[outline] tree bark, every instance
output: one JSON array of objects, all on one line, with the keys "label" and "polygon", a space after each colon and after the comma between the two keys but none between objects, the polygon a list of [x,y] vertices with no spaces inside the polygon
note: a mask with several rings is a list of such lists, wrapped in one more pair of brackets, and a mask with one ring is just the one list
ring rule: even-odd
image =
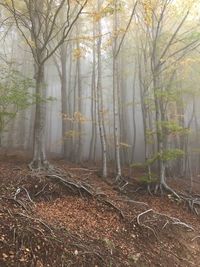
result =
[{"label": "tree bark", "polygon": [[113,31],[114,29],[113,52],[113,105],[114,125],[114,133],[115,149],[115,153],[116,167],[117,175],[116,180],[120,179],[121,175],[122,175],[121,166],[120,147],[120,126],[119,107],[119,90],[118,71],[118,66],[117,47],[118,42],[117,37],[118,24],[117,7],[118,1],[116,1],[115,5],[114,20]]},{"label": "tree bark", "polygon": [[[98,36],[99,34],[97,45],[97,62],[98,68],[97,87],[97,105],[98,117],[98,121],[100,137],[102,152],[102,173],[104,178],[108,177],[107,176],[107,149],[106,138],[105,125],[103,111],[103,101],[102,82],[102,70],[101,51],[101,45],[102,39],[101,35],[102,33],[101,26],[101,22],[99,19],[98,24]],[[101,1],[99,0],[98,1],[98,11],[100,12],[101,5]]]},{"label": "tree bark", "polygon": [[46,102],[45,100],[46,94],[44,78],[44,65],[38,65],[36,69],[35,77],[36,81],[36,93],[37,99],[35,113],[34,135],[33,148],[33,159],[29,166],[30,166],[31,169],[47,169],[50,167],[49,163],[47,159],[45,143],[46,143],[45,135],[46,113]]},{"label": "tree bark", "polygon": [[66,159],[68,150],[66,137],[67,127],[67,122],[64,117],[68,115],[67,108],[67,71],[66,67],[67,61],[67,48],[65,44],[64,43],[61,47],[61,102],[62,108],[61,106],[62,114],[62,130],[63,148],[63,155]]}]

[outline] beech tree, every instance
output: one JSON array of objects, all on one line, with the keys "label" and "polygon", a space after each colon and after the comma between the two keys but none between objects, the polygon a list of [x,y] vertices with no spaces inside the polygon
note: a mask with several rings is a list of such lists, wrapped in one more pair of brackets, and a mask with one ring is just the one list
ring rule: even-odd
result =
[{"label": "beech tree", "polygon": [[[97,82],[96,91],[97,105],[98,123],[100,136],[102,152],[102,161],[103,161],[102,165],[102,169],[103,177],[107,177],[107,149],[106,134],[104,116],[103,94],[102,81],[102,60],[101,55],[102,35],[102,31],[101,16],[98,20],[97,27],[98,28],[97,33],[99,37],[98,36],[97,45],[97,64],[98,68],[97,75]],[[100,0],[98,0],[98,13],[100,12],[102,4]]]},{"label": "beech tree", "polygon": [[[73,26],[78,19],[88,0],[80,1],[74,1],[72,2],[68,0],[53,1],[45,0],[33,0],[3,1],[1,0],[0,4],[9,12],[9,16],[12,17],[16,27],[22,35],[32,54],[34,62],[35,82],[36,94],[38,99],[45,98],[45,65],[48,59],[52,57],[57,50],[66,40]],[[34,134],[33,159],[29,166],[34,169],[48,169],[50,165],[47,159],[45,144],[45,130],[46,108],[46,103],[43,101],[38,101],[36,104]],[[65,18],[62,23],[59,17],[63,15]]]},{"label": "beech tree", "polygon": [[[119,182],[127,179],[123,177],[123,169],[124,165],[134,166],[135,161],[139,161],[145,169],[146,182],[151,183],[153,188],[170,190],[167,181],[167,177],[187,176],[191,177],[199,172],[199,119],[198,103],[199,99],[198,86],[199,82],[198,73],[199,43],[198,18],[194,16],[192,5],[196,0],[191,0],[186,4],[179,0],[175,1],[168,0],[158,1],[150,0],[132,1],[92,0],[84,11],[85,1],[29,1],[25,0],[11,1],[0,1],[6,22],[11,22],[14,30],[8,31],[6,52],[19,66],[23,60],[22,55],[15,56],[22,47],[26,56],[28,55],[24,43],[29,46],[33,56],[33,61],[26,60],[29,68],[33,62],[36,82],[36,96],[38,101],[36,105],[34,140],[34,156],[30,168],[50,168],[46,155],[45,142],[48,146],[49,151],[55,151],[67,159],[81,163],[86,160],[97,162],[101,159],[102,169],[102,176],[107,177],[109,162],[115,165],[115,176]],[[18,146],[25,131],[27,137],[25,149],[30,142],[33,129],[21,116],[10,128],[9,137],[13,136],[12,132],[19,126],[18,142],[15,138],[7,138],[9,145]],[[47,126],[51,129],[45,136],[46,101],[40,101],[46,98],[46,94],[53,94],[57,99],[49,104]],[[51,80],[52,84],[45,83],[44,70],[53,74],[53,79],[48,74],[45,78]],[[33,122],[34,113],[27,111],[23,113]],[[50,120],[51,116],[57,118],[57,121]],[[187,76],[184,71],[192,72]],[[55,71],[55,64],[58,72],[56,76]],[[21,43],[22,37],[26,41]],[[8,53],[12,49],[12,56]],[[81,19],[77,21],[82,13]],[[2,47],[6,45],[2,42]]]},{"label": "beech tree", "polygon": [[14,119],[19,112],[27,108],[34,103],[35,99],[35,98],[29,91],[30,87],[33,85],[31,80],[25,77],[19,72],[15,70],[9,69],[8,66],[1,66],[0,77],[0,147],[2,143],[2,136],[3,132],[10,121]]},{"label": "beech tree", "polygon": [[[139,76],[141,95],[145,142],[145,152],[146,162],[149,167],[157,162],[158,168],[158,182],[156,186],[155,193],[159,187],[162,191],[163,188],[171,192],[177,196],[175,192],[166,184],[166,171],[170,161],[175,160],[184,153],[174,142],[173,147],[169,147],[169,136],[175,136],[185,134],[187,130],[175,116],[168,116],[171,107],[177,103],[181,106],[179,99],[180,99],[181,92],[174,86],[177,70],[180,63],[185,57],[199,46],[199,42],[198,38],[188,39],[187,31],[182,33],[182,29],[187,20],[191,10],[191,6],[187,7],[183,14],[175,20],[175,27],[172,32],[168,33],[165,27],[165,22],[173,5],[170,1],[166,0],[159,3],[152,1],[144,1],[142,7],[142,15],[138,16],[139,20],[142,18],[143,22],[140,26],[144,32],[140,43],[141,48],[138,59],[139,69]],[[153,140],[156,145],[156,151],[149,151],[148,138]],[[156,125],[152,125],[153,117]],[[149,175],[151,179],[151,172],[149,169]],[[147,37],[144,43],[144,35]],[[163,35],[166,39],[163,43]]]}]

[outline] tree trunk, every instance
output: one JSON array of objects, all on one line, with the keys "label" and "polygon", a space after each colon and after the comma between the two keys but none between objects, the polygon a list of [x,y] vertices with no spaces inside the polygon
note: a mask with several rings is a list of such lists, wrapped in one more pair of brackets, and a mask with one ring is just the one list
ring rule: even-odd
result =
[{"label": "tree trunk", "polygon": [[62,130],[63,148],[63,155],[66,159],[67,155],[67,151],[68,152],[66,136],[67,128],[67,121],[65,120],[65,116],[68,115],[67,112],[67,74],[66,65],[67,49],[65,44],[64,43],[61,47],[61,101],[62,109],[61,107],[62,113]]},{"label": "tree trunk", "polygon": [[[98,34],[99,36],[97,46],[97,61],[98,69],[97,88],[97,104],[98,118],[98,122],[100,137],[102,152],[102,159],[103,163],[102,170],[103,177],[107,178],[107,152],[106,135],[104,122],[103,107],[103,101],[102,82],[102,70],[101,51],[102,33],[101,26],[101,22],[99,19],[98,24]],[[101,5],[100,0],[98,0],[98,11],[100,12]]]},{"label": "tree trunk", "polygon": [[47,159],[45,143],[46,143],[45,136],[46,111],[46,104],[45,99],[46,93],[44,79],[44,65],[39,65],[41,66],[37,66],[36,75],[35,74],[36,82],[36,92],[37,100],[35,112],[34,136],[33,149],[33,159],[29,166],[30,166],[31,169],[47,169],[50,167],[49,163]]},{"label": "tree trunk", "polygon": [[89,156],[89,160],[91,161],[95,161],[96,157],[96,150],[97,132],[97,118],[96,113],[97,109],[96,100],[96,47],[95,36],[96,32],[95,29],[95,25],[93,21],[93,43],[94,41],[93,48],[93,61],[92,72],[91,91],[91,128],[92,126],[91,133],[90,147]]},{"label": "tree trunk", "polygon": [[[76,162],[81,163],[82,161],[83,145],[82,134],[83,136],[82,129],[82,123],[83,123],[81,119],[82,113],[82,89],[81,72],[81,58],[78,58],[77,61],[77,77],[78,95],[78,111],[79,115],[78,128],[78,143],[77,158]],[[77,44],[77,48],[78,50],[80,49],[80,45],[78,40]]]},{"label": "tree trunk", "polygon": [[121,175],[122,175],[121,166],[120,147],[120,127],[119,108],[119,94],[118,65],[118,58],[116,54],[117,52],[117,46],[118,42],[116,34],[118,29],[118,25],[117,6],[118,2],[117,0],[115,4],[114,21],[114,25],[113,27],[115,35],[114,34],[113,54],[113,105],[114,125],[114,131],[115,151],[115,157],[116,163],[117,175],[116,180],[120,179]]}]

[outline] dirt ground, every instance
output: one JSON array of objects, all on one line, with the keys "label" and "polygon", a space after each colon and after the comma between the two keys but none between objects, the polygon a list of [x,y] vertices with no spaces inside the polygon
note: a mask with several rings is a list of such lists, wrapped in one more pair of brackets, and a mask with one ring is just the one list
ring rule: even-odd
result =
[{"label": "dirt ground", "polygon": [[[154,266],[178,267],[200,266],[200,217],[190,212],[188,205],[175,199],[169,194],[162,196],[152,196],[142,189],[139,180],[139,172],[134,177],[130,177],[130,184],[126,190],[120,191],[112,183],[112,178],[105,182],[100,176],[97,167],[88,165],[80,166],[59,160],[53,162],[55,169],[49,173],[40,173],[32,172],[28,169],[26,160],[19,157],[12,156],[0,158],[0,267],[29,267],[33,266],[40,267],[60,267],[64,266],[87,267],[99,267],[103,266],[110,267],[137,266],[141,267]],[[187,189],[187,183],[181,180],[171,181],[172,186],[183,191]],[[195,185],[196,194],[200,193],[199,186]]]}]

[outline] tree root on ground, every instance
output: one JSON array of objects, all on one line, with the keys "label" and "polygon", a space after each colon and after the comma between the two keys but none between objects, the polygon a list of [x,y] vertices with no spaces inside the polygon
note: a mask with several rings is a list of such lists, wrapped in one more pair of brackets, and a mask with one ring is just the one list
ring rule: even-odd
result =
[{"label": "tree root on ground", "polygon": [[199,238],[200,238],[200,234],[199,236],[196,236],[191,240],[192,242]]},{"label": "tree root on ground", "polygon": [[[195,229],[190,225],[186,223],[181,221],[177,218],[168,216],[168,215],[160,213],[157,212],[152,209],[149,209],[144,211],[139,214],[138,215],[136,219],[137,223],[139,226],[144,228],[148,230],[153,233],[154,237],[155,236],[157,240],[158,238],[158,233],[157,235],[155,228],[154,230],[152,226],[147,225],[148,220],[141,222],[141,218],[145,215],[149,213],[150,213],[154,214],[151,216],[155,218],[152,220],[156,222],[158,221],[158,217],[157,219],[158,215],[160,218],[163,217],[167,219],[162,228],[160,229],[163,230],[165,229],[167,225],[172,226],[172,225],[177,226],[179,226],[187,229],[190,231],[195,231]],[[191,240],[194,240],[200,236],[196,236],[196,237]],[[157,215],[157,217],[154,216]],[[132,221],[133,223],[133,220]]]},{"label": "tree root on ground", "polygon": [[[96,192],[89,184],[81,182],[76,182],[72,180],[73,176],[69,173],[65,173],[62,177],[62,173],[60,171],[59,175],[55,174],[49,174],[45,176],[47,177],[58,181],[61,183],[74,193],[76,192],[78,194],[82,195],[82,193],[85,193],[90,196],[102,201],[107,202],[107,205],[112,206],[108,203],[107,199],[107,195],[102,192]],[[154,184],[155,188],[154,189],[154,194],[157,194],[159,189],[161,193],[161,195],[163,195],[165,190],[170,193],[179,201],[185,201],[188,205],[191,211],[198,215],[199,215],[197,208],[200,208],[200,199],[198,198],[194,198],[190,196],[186,196],[180,193],[178,193],[169,186],[164,182],[159,184]],[[119,178],[122,180],[118,180],[118,187],[121,192],[129,183],[122,177]],[[123,212],[119,211],[116,207],[113,206],[114,209],[118,211],[121,217],[123,218]],[[150,192],[152,196],[153,195],[151,191],[150,185],[148,185],[147,188],[148,192]],[[135,204],[137,204],[136,201]],[[101,196],[100,198],[98,197]]]},{"label": "tree root on ground", "polygon": [[175,191],[164,182],[162,182],[160,186],[162,187],[160,188],[162,188],[171,193],[173,194],[171,195],[173,195],[178,199],[180,200],[181,198]]},{"label": "tree root on ground", "polygon": [[97,256],[97,258],[99,258],[105,265],[106,263],[103,257],[100,253],[101,252],[94,251],[94,249],[88,250],[88,246],[84,246],[83,244],[77,243],[72,243],[72,246],[74,246],[80,249],[81,250],[83,251],[80,253],[80,252],[78,253],[83,255],[89,254]]},{"label": "tree root on ground", "polygon": [[53,164],[52,166],[47,160],[41,161],[43,160],[31,160],[33,161],[29,163],[28,166],[30,170],[34,172],[49,171],[54,170]]},{"label": "tree root on ground", "polygon": [[115,183],[121,192],[122,191],[124,190],[127,185],[128,187],[129,182],[121,175],[117,175],[117,177],[115,179]]},{"label": "tree root on ground", "polygon": [[[199,213],[198,209],[200,209],[200,198],[198,197],[194,197],[190,195],[186,195],[182,193],[177,192],[174,190],[164,182],[163,183],[157,184],[155,185],[154,194],[157,194],[158,190],[160,190],[162,196],[164,190],[170,193],[179,201],[183,201],[188,204],[190,210],[197,215],[199,215]],[[150,185],[147,186],[147,191],[152,195],[153,195],[150,188]]]},{"label": "tree root on ground", "polygon": [[86,195],[87,195],[94,198],[98,201],[114,209],[120,216],[120,217],[124,219],[125,217],[123,213],[112,201],[108,200],[107,195],[101,192],[101,193],[96,192],[89,184],[78,182],[72,181],[67,178],[64,178],[60,176],[54,174],[50,174],[46,176],[51,179],[54,179],[60,182],[70,190],[74,193],[76,193],[82,196],[82,192],[86,193]]},{"label": "tree root on ground", "polygon": [[[162,196],[164,194],[164,190],[169,192],[173,195],[178,199],[182,199],[181,198],[178,193],[177,193],[170,187],[164,182],[160,183],[158,183],[154,184],[156,183],[148,184],[147,186],[147,190],[150,195],[153,196],[154,193],[155,195],[158,193],[158,192],[159,190]],[[154,187],[154,192],[153,194],[152,191],[151,190],[151,185],[155,186]]]},{"label": "tree root on ground", "polygon": [[[82,257],[83,261],[87,255],[91,258],[96,258],[101,261],[102,265],[100,266],[108,266],[109,258],[106,258],[105,255],[99,247],[94,245],[92,238],[90,241],[85,241],[82,237],[77,234],[76,235],[69,231],[65,229],[58,228],[58,226],[50,225],[41,219],[34,216],[34,214],[29,215],[28,213],[16,212],[16,211],[12,213],[8,208],[2,211],[4,211],[6,215],[13,223],[12,229],[13,237],[7,241],[1,241],[5,246],[5,250],[7,247],[10,251],[14,251],[12,255],[15,256],[14,260],[16,260],[16,266],[21,266],[21,262],[20,260],[23,256],[23,266],[39,266],[37,261],[38,257],[42,257],[42,253],[55,254],[54,256],[57,261],[59,261],[59,266],[69,266],[69,255],[70,257],[70,266],[76,264],[77,256]],[[50,266],[47,257],[47,261],[44,264],[44,266]],[[78,249],[73,253],[72,247],[77,247]],[[61,255],[55,253],[56,249],[58,250],[58,247]],[[69,247],[65,246],[69,243]],[[42,245],[45,245],[44,250]],[[29,253],[29,257],[25,257],[28,255]],[[15,251],[16,257],[14,254]],[[20,256],[19,258],[18,253]]]},{"label": "tree root on ground", "polygon": [[95,190],[91,189],[91,186],[84,183],[84,184],[82,183],[74,182],[66,178],[64,178],[60,176],[53,174],[49,174],[45,177],[56,180],[60,182],[74,193],[75,191],[81,195],[81,191],[85,192],[86,194],[90,196],[94,196],[94,191]]},{"label": "tree root on ground", "polygon": [[123,210],[121,210],[112,202],[104,198],[97,198],[97,200],[111,207],[118,212],[116,213],[119,213],[120,216],[123,220],[125,217],[125,216],[123,212],[121,211]]},{"label": "tree root on ground", "polygon": [[[65,173],[65,178],[64,176],[60,176],[56,174],[49,174],[45,176],[49,177],[48,178],[56,180],[65,186],[71,191],[82,196],[82,193],[84,193],[88,196],[93,198],[102,203],[110,207],[118,213],[122,219],[125,219],[125,216],[123,212],[113,201],[109,200],[107,195],[101,192],[101,193],[96,192],[89,184],[84,183],[80,182],[76,182],[69,179]],[[157,234],[155,229],[152,228],[152,226],[147,225],[147,221],[145,222],[141,222],[141,218],[148,213],[152,212],[154,214],[160,217],[166,217],[167,219],[162,228],[163,230],[168,225],[180,226],[188,229],[189,230],[194,230],[193,227],[181,221],[177,218],[171,217],[165,214],[159,213],[152,210],[154,209],[149,209],[139,214],[136,219],[138,225],[152,232],[154,236],[158,239],[158,234]],[[164,189],[168,191],[173,194],[173,195],[179,199],[182,198],[175,191],[171,189],[168,185],[164,184]],[[148,204],[130,200],[132,199],[127,199],[124,201],[140,205],[142,204],[144,205],[148,205]]]},{"label": "tree root on ground", "polygon": [[150,212],[154,212],[153,211],[152,209],[149,209],[141,213],[137,216],[137,223],[139,226],[151,231],[154,235],[156,238],[157,239],[158,239],[157,235],[154,229],[151,227],[145,224],[140,222],[140,218],[144,215]]}]

